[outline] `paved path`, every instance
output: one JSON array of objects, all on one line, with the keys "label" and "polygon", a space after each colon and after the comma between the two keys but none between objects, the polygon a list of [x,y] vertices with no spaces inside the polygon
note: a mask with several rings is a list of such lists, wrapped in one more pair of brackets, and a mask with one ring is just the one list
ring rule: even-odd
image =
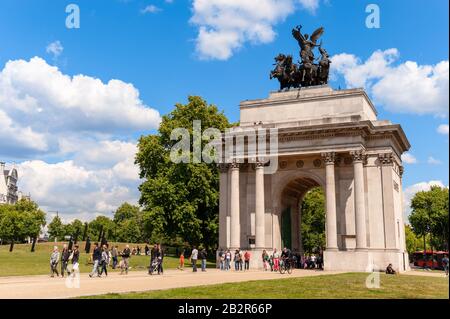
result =
[{"label": "paved path", "polygon": [[187,269],[185,271],[173,270],[166,270],[163,276],[150,276],[143,272],[136,271],[131,272],[127,275],[121,275],[118,273],[111,273],[108,277],[98,278],[90,278],[84,273],[80,275],[80,288],[67,288],[65,279],[55,277],[43,276],[6,277],[0,278],[0,298],[65,298],[113,293],[135,292],[207,285],[255,280],[265,280],[298,277],[304,277],[331,274],[337,274],[342,272],[301,270],[294,270],[291,275],[259,271],[236,272],[232,271],[224,272],[210,268],[207,272],[201,272],[193,273]]},{"label": "paved path", "polygon": [[[150,276],[143,272],[137,271],[131,272],[127,275],[121,275],[116,272],[112,273],[106,278],[89,278],[86,272],[80,275],[80,288],[67,288],[65,279],[55,277],[39,276],[0,277],[0,299],[9,298],[43,298],[47,299],[66,298],[97,295],[111,293],[135,292],[207,285],[255,280],[265,280],[298,277],[306,277],[324,275],[338,274],[344,272],[301,270],[295,270],[291,275],[259,271],[236,272],[232,271],[228,272],[223,272],[218,270],[210,269],[206,272],[193,273],[187,269],[185,271],[171,270],[167,270],[163,276]],[[416,271],[412,270],[401,275],[413,275],[439,277],[446,277],[441,273]]]}]

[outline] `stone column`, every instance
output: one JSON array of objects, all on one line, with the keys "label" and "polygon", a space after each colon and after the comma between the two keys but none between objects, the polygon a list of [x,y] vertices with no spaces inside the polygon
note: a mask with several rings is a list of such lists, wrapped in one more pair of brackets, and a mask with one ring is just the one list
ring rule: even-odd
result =
[{"label": "stone column", "polygon": [[227,240],[227,222],[228,200],[228,164],[219,164],[220,176],[220,182],[219,189],[220,193],[219,208],[219,248],[226,249],[228,245]]},{"label": "stone column", "polygon": [[363,250],[367,249],[366,226],[365,198],[364,179],[364,162],[366,157],[364,151],[359,150],[351,152],[353,158],[354,174],[354,195],[355,207],[356,241],[356,250]]},{"label": "stone column", "polygon": [[255,174],[255,227],[255,245],[257,249],[261,249],[265,248],[265,209],[264,186],[264,163],[256,163]]},{"label": "stone column", "polygon": [[326,232],[327,250],[338,250],[337,241],[337,229],[336,206],[336,201],[335,178],[335,169],[336,153],[331,152],[329,153],[323,153],[322,157],[325,163],[326,175],[326,185],[325,189],[326,197]]},{"label": "stone column", "polygon": [[240,248],[240,205],[239,182],[239,173],[240,163],[232,163],[231,166],[231,207],[230,212],[231,218],[230,225],[231,223],[230,236],[230,248],[235,249]]}]

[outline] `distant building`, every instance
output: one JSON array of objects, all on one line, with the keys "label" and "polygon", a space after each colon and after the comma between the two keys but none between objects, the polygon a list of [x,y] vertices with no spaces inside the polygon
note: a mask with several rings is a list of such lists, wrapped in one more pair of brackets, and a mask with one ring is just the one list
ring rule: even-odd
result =
[{"label": "distant building", "polygon": [[15,204],[19,200],[23,198],[26,199],[30,199],[30,197],[22,194],[22,192],[18,191],[17,183],[18,179],[18,175],[17,171],[14,167],[10,169],[7,169],[4,162],[0,162],[0,204]]}]

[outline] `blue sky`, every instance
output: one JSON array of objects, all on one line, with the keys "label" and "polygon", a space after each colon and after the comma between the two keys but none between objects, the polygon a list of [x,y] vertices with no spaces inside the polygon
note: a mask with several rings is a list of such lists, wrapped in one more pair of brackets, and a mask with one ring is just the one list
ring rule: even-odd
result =
[{"label": "blue sky", "polygon": [[[47,209],[60,211],[69,219],[75,217],[89,219],[97,214],[108,213],[124,200],[135,201],[138,196],[132,161],[136,140],[140,134],[154,131],[160,115],[170,112],[176,102],[185,102],[188,95],[200,95],[223,110],[231,121],[238,121],[240,100],[266,97],[269,91],[277,89],[278,84],[268,78],[274,56],[281,52],[298,55],[298,48],[290,33],[293,26],[303,24],[305,33],[323,25],[326,31],[323,37],[324,46],[334,58],[332,87],[365,86],[376,105],[380,118],[401,124],[413,146],[405,160],[404,188],[407,199],[417,190],[426,189],[432,183],[448,186],[448,22],[448,2],[443,0],[424,1],[300,0],[209,0],[96,0],[48,1],[2,0],[0,4],[0,132],[0,159],[17,165],[22,178],[20,187]],[[366,6],[372,2],[380,7],[381,25],[379,29],[366,28]],[[67,29],[65,22],[67,15],[65,8],[72,2],[80,7],[80,29]],[[85,75],[72,82],[70,76]]]}]

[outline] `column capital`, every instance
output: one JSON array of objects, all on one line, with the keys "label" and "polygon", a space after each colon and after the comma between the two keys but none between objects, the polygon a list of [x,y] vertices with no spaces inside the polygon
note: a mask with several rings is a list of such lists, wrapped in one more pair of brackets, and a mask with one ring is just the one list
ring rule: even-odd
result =
[{"label": "column capital", "polygon": [[239,169],[241,167],[241,163],[239,163],[235,161],[233,161],[230,165],[229,163],[229,167],[234,170]]},{"label": "column capital", "polygon": [[262,162],[259,161],[254,164],[255,169],[259,169],[264,168],[265,164],[266,163]]},{"label": "column capital", "polygon": [[221,163],[217,165],[221,173],[227,173],[229,168],[229,164]]},{"label": "column capital", "polygon": [[325,153],[321,153],[322,158],[326,165],[336,164],[339,160],[338,155],[337,156],[336,152],[323,152]]},{"label": "column capital", "polygon": [[404,166],[400,166],[399,169],[399,174],[402,179],[404,172]]},{"label": "column capital", "polygon": [[352,158],[354,163],[357,162],[366,162],[367,158],[367,155],[365,151],[361,149],[359,150],[351,151],[350,154]]},{"label": "column capital", "polygon": [[393,154],[391,153],[379,153],[378,155],[378,159],[380,163],[380,164],[385,165],[389,165],[393,163],[394,159]]}]

